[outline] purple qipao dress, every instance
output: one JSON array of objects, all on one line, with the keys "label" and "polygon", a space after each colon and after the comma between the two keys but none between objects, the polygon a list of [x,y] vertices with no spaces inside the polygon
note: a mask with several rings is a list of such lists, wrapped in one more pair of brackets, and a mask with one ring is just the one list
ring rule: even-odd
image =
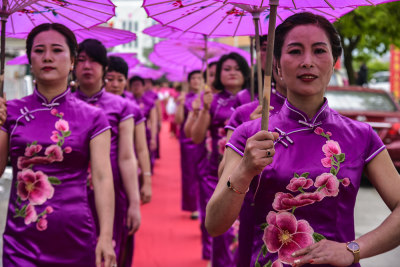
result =
[{"label": "purple qipao dress", "polygon": [[[252,249],[253,239],[254,236],[252,226],[254,222],[254,205],[252,205],[252,196],[250,191],[245,197],[239,217],[240,219],[240,223],[238,237],[238,267],[246,267],[250,266]],[[250,114],[256,109],[259,104],[258,100],[248,103],[236,108],[236,109],[228,123],[225,127],[225,129],[234,131],[237,127],[250,120]],[[282,95],[274,88],[272,88],[271,93],[270,105],[275,108],[270,111],[270,116],[279,112],[284,103],[286,98]]]},{"label": "purple qipao dress", "polygon": [[75,98],[68,89],[63,93],[57,96],[49,103],[36,89],[33,94],[18,100],[7,101],[8,116],[6,123],[1,129],[9,134],[10,146],[10,155],[13,168],[13,182],[10,195],[6,226],[3,236],[3,266],[29,266],[95,266],[95,249],[97,237],[95,229],[95,223],[89,206],[87,194],[87,173],[90,157],[90,141],[97,136],[110,128],[107,119],[101,110],[91,106]]},{"label": "purple qipao dress", "polygon": [[[192,109],[192,102],[197,98],[198,94],[191,92],[186,94],[184,106],[184,121],[181,126],[179,139],[180,143],[181,159],[182,190],[182,210],[189,211],[195,211],[199,210],[200,201],[206,199],[206,197],[200,198],[199,195],[199,185],[203,182],[205,175],[207,160],[207,152],[204,141],[200,144],[194,144],[191,139],[186,137],[184,131],[184,127],[189,113]],[[205,218],[205,207],[208,202],[203,201],[202,205],[201,220],[202,244],[202,259],[210,259],[211,255],[211,238],[206,229],[204,224]]]},{"label": "purple qipao dress", "polygon": [[[78,98],[94,106],[98,107],[103,111],[107,118],[111,127],[111,144],[110,155],[113,177],[115,196],[115,213],[114,222],[113,239],[115,242],[115,250],[117,257],[117,262],[120,262],[121,251],[121,247],[127,237],[128,231],[126,228],[126,217],[128,206],[128,198],[125,191],[119,167],[118,160],[119,130],[119,125],[124,121],[134,117],[127,101],[121,97],[107,92],[103,89],[97,93],[90,97],[86,96],[83,92],[78,89],[74,94]],[[91,209],[95,215],[96,211],[94,203],[94,195],[93,190],[89,190],[89,196],[91,203]],[[97,219],[96,222],[98,226]]]},{"label": "purple qipao dress", "polygon": [[[275,143],[276,153],[272,164],[266,167],[260,176],[256,176],[251,183],[249,193],[254,206],[254,222],[252,228],[254,239],[251,266],[255,266],[256,258],[263,267],[268,261],[286,264],[292,264],[295,258],[289,256],[301,247],[305,247],[311,244],[323,236],[330,240],[345,242],[351,241],[355,239],[354,224],[354,207],[363,169],[368,162],[386,148],[381,140],[368,124],[355,121],[341,115],[329,108],[327,99],[313,119],[308,119],[306,115],[286,101],[280,112],[270,118],[269,130],[279,132],[279,137]],[[245,148],[246,140],[260,130],[261,120],[257,119],[246,123],[236,129],[227,145],[242,156]],[[264,258],[263,252],[267,252]]]},{"label": "purple qipao dress", "polygon": [[[222,91],[216,94],[215,93],[210,109],[210,115],[211,117],[209,131],[210,129],[210,138],[206,139],[207,146],[211,148],[208,157],[206,170],[207,170],[206,176],[202,180],[200,186],[200,212],[205,216],[206,205],[211,197],[215,189],[218,182],[218,167],[223,155],[225,143],[226,143],[226,134],[224,128],[227,122],[234,111],[234,105],[236,101],[236,96],[226,91]],[[213,238],[212,245],[212,256],[211,258],[213,267],[229,267],[235,265],[234,253],[233,253],[230,248],[234,238],[233,227],[228,232],[220,236]]]}]

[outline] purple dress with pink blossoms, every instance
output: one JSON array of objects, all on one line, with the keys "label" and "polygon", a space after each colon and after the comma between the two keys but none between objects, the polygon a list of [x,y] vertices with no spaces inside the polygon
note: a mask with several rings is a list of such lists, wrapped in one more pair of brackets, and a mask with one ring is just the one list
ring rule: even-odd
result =
[{"label": "purple dress with pink blossoms", "polygon": [[93,107],[74,97],[68,89],[49,102],[36,89],[33,94],[18,100],[7,101],[8,116],[6,124],[0,129],[8,133],[10,142],[10,154],[13,170],[13,182],[10,195],[6,226],[3,236],[3,266],[29,267],[40,266],[95,266],[95,248],[97,239],[94,220],[88,203],[87,190],[87,173],[90,157],[90,141],[97,136],[110,128],[106,117],[100,109]]},{"label": "purple dress with pink blossoms", "polygon": [[[119,125],[124,121],[133,117],[128,101],[121,97],[107,92],[106,93],[104,88],[97,93],[90,97],[86,96],[83,92],[78,89],[74,94],[78,98],[89,104],[93,105],[102,109],[106,116],[111,127],[111,144],[110,155],[113,177],[115,196],[115,211],[114,222],[113,239],[115,242],[115,250],[117,257],[117,262],[121,262],[121,246],[127,242],[128,230],[126,227],[126,218],[128,207],[128,198],[125,191],[118,163],[119,131]],[[94,195],[93,190],[88,191],[91,204],[92,213],[96,214],[96,209],[94,201]]]},{"label": "purple dress with pink blossoms", "polygon": [[[294,258],[289,256],[295,251],[302,247],[306,247],[323,238],[340,242],[347,242],[355,239],[354,220],[354,208],[364,166],[369,162],[385,148],[380,138],[368,124],[355,121],[341,115],[329,108],[327,100],[313,118],[309,119],[306,114],[294,107],[286,100],[280,112],[270,117],[269,131],[279,132],[279,137],[275,143],[276,154],[272,163],[264,169],[261,175],[254,178],[250,186],[250,194],[254,208],[254,222],[251,228],[254,233],[254,239],[251,266],[258,262],[263,266],[268,262],[279,264],[293,264]],[[235,130],[227,146],[243,156],[246,140],[260,130],[261,120],[257,119],[246,123]]]}]

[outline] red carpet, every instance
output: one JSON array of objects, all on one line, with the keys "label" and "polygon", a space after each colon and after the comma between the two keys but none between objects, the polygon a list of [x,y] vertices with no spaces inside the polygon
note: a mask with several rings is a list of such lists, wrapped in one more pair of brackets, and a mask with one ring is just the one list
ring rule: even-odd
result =
[{"label": "red carpet", "polygon": [[169,125],[164,122],[160,136],[161,150],[161,158],[156,161],[153,178],[153,195],[152,202],[143,206],[141,210],[142,214],[142,221],[141,226],[135,237],[135,242],[134,267],[187,267],[206,267],[208,262],[201,259],[201,239],[199,222],[190,220],[190,213],[181,211],[181,185],[179,144],[177,140],[169,136]]}]

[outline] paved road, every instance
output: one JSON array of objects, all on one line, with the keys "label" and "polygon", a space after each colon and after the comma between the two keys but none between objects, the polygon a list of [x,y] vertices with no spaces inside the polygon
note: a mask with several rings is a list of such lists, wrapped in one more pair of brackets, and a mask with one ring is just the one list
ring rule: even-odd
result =
[{"label": "paved road", "polygon": [[[357,198],[355,213],[356,236],[359,236],[377,227],[389,214],[389,210],[381,199],[379,195],[374,188],[362,187]],[[400,267],[400,247],[399,247],[391,251],[372,258],[361,260],[361,267]],[[9,192],[11,181],[11,174],[10,170],[6,170],[1,180],[0,178],[0,232],[3,232],[6,215]],[[2,244],[2,240],[0,237],[0,244]],[[2,250],[0,250],[0,255],[1,257]],[[0,261],[0,267],[2,266]]]}]

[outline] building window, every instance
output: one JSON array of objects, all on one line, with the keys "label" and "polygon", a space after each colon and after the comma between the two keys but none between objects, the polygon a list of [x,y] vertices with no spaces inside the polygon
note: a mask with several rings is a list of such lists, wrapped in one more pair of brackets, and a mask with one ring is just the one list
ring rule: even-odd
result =
[{"label": "building window", "polygon": [[139,31],[138,30],[138,23],[136,20],[134,24],[135,32]]}]

